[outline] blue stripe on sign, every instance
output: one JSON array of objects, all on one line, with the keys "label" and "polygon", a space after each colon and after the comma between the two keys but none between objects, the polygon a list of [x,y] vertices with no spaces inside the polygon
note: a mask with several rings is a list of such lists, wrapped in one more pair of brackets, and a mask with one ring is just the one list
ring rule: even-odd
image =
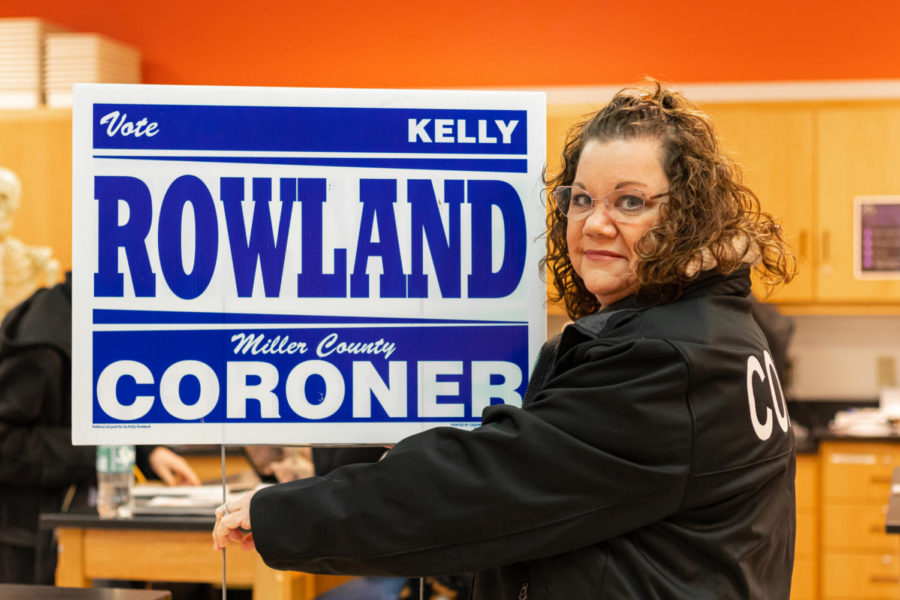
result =
[{"label": "blue stripe on sign", "polygon": [[101,309],[93,309],[93,324],[205,324],[289,323],[373,324],[486,324],[523,325],[528,323],[521,321],[493,321],[446,319],[427,319],[372,317],[324,316],[320,315],[290,315],[165,311]]},{"label": "blue stripe on sign", "polygon": [[98,149],[276,151],[459,154],[508,154],[525,155],[527,151],[527,110],[497,110],[304,107],[110,104],[93,104],[93,145]]},{"label": "blue stripe on sign", "polygon": [[[293,327],[262,329],[239,327],[218,330],[102,331],[92,333],[93,424],[145,423],[329,423],[479,422],[484,405],[500,402],[495,385],[515,387],[508,391],[522,399],[527,385],[528,363],[528,325],[445,327],[427,326],[412,327],[370,326],[308,329]],[[273,389],[278,409],[262,415],[263,403],[235,390],[201,398],[201,391],[211,380],[196,373],[212,373],[224,392],[230,364],[243,370],[245,383],[275,369],[277,376]],[[139,398],[156,397],[140,416],[132,415],[126,420],[107,413],[98,400],[98,379],[111,364],[130,360],[151,372],[149,384],[127,375],[118,377],[113,390],[115,398],[106,398],[106,405],[132,406]],[[159,402],[161,380],[171,366],[186,359],[206,365],[179,380],[168,403]],[[403,409],[389,415],[371,387],[379,379],[390,387]],[[327,372],[344,380],[344,393],[329,395],[330,385],[321,374]],[[419,382],[425,385],[440,384],[439,397],[418,398]],[[291,372],[305,362],[311,369],[292,387],[287,384]],[[425,361],[444,365],[429,375],[418,365]],[[304,410],[327,401],[325,414],[311,415]],[[245,409],[243,416],[229,416],[227,408],[233,404]],[[367,374],[357,380],[355,364],[368,363]],[[509,365],[518,370],[516,381],[507,379]],[[498,373],[490,363],[505,362],[508,368]],[[369,388],[355,401],[354,387]],[[439,408],[442,404],[451,404],[449,414]],[[400,380],[396,380],[393,371],[398,369]]]},{"label": "blue stripe on sign", "polygon": [[283,157],[247,156],[241,157],[227,156],[136,156],[95,155],[94,159],[114,159],[231,163],[298,165],[373,168],[384,168],[482,172],[527,173],[527,161],[523,159],[475,159],[397,158],[352,158],[330,157]]}]

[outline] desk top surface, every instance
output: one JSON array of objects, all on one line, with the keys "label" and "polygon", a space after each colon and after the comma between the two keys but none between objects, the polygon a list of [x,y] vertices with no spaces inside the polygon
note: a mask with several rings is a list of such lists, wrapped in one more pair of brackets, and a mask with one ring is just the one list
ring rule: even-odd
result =
[{"label": "desk top surface", "polygon": [[158,515],[136,516],[130,519],[100,519],[95,511],[89,512],[78,511],[66,513],[41,513],[40,518],[40,529],[66,528],[97,529],[149,530],[206,531],[211,533],[215,520],[214,516],[170,515]]},{"label": "desk top surface", "polygon": [[75,588],[32,585],[0,584],[0,598],[7,600],[33,600],[37,598],[44,598],[52,600],[171,600],[171,592],[163,590],[147,590],[112,588]]}]

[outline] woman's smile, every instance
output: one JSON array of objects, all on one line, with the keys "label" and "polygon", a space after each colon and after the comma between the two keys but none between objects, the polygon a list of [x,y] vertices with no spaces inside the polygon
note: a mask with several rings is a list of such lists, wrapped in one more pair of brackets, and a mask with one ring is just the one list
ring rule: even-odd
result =
[{"label": "woman's smile", "polygon": [[619,259],[625,259],[625,257],[620,254],[607,250],[591,250],[585,249],[584,254],[585,258],[592,260],[596,260],[601,261]]}]

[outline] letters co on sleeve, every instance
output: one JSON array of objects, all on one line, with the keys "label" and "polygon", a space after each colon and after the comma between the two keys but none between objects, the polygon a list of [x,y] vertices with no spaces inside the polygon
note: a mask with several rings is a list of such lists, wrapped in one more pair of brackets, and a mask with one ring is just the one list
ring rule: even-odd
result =
[{"label": "letters co on sleeve", "polygon": [[387,443],[432,426],[476,427],[484,407],[498,403],[520,404],[537,349],[545,336],[544,293],[537,266],[543,213],[541,172],[544,162],[545,110],[542,94],[520,93],[77,85],[74,112],[73,251],[73,427],[75,443]]}]

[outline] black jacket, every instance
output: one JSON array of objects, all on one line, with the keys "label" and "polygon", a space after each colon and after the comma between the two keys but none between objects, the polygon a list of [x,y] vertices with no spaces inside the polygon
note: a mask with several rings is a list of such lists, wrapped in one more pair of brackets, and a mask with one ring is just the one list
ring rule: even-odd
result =
[{"label": "black jacket", "polygon": [[[96,480],[94,446],[73,446],[71,440],[71,279],[67,276],[66,282],[47,289],[41,289],[8,313],[0,325],[0,582],[53,584],[56,557],[51,531],[39,531],[39,513],[58,512],[63,508],[68,494],[78,492],[78,499],[87,502],[87,490]],[[145,468],[149,448],[139,449],[139,463]]]},{"label": "black jacket", "polygon": [[[94,447],[73,447],[71,441],[70,363],[71,343],[71,287],[60,285],[53,288],[40,290],[9,313],[0,326],[0,580],[7,582],[34,583],[52,583],[52,556],[46,556],[50,551],[50,532],[38,533],[38,514],[43,511],[59,511],[69,485],[88,483],[94,476]],[[45,563],[35,572],[35,554],[40,549]]]},{"label": "black jacket", "polygon": [[692,285],[678,302],[656,306],[633,296],[565,329],[547,372],[532,379],[524,407],[492,406],[483,412],[483,426],[471,432],[441,427],[411,437],[396,445],[378,464],[342,467],[328,475],[261,490],[250,505],[256,548],[271,567],[325,573],[412,575],[477,571],[474,598],[483,600],[528,599],[735,599],[786,600],[789,594],[795,527],[793,436],[783,399],[768,364],[766,340],[751,316],[747,270],[728,276],[707,274]]}]

